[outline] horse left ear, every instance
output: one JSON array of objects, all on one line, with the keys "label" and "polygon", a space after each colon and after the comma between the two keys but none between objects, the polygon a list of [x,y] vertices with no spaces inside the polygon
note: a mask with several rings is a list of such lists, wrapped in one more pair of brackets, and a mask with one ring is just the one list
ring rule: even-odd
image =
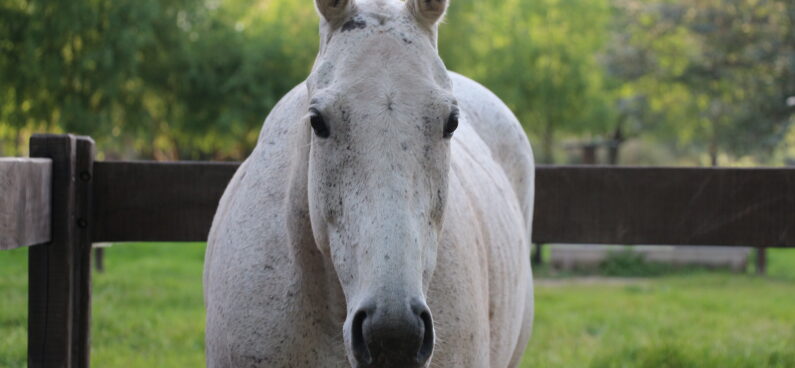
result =
[{"label": "horse left ear", "polygon": [[433,26],[442,19],[450,0],[408,0],[407,5],[414,16],[422,23],[428,26]]},{"label": "horse left ear", "polygon": [[348,14],[354,6],[354,0],[315,0],[316,8],[318,12],[327,22],[332,23],[338,22]]}]

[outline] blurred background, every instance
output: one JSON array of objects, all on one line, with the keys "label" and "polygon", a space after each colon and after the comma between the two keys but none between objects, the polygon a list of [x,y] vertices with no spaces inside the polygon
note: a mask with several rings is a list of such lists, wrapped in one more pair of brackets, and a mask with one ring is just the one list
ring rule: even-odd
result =
[{"label": "blurred background", "polygon": [[[455,0],[441,29],[440,52],[447,66],[482,83],[499,95],[522,121],[542,163],[582,162],[584,147],[595,147],[596,162],[653,165],[795,165],[795,28],[795,6],[791,0],[523,0],[489,1]],[[25,155],[28,136],[34,132],[68,132],[92,136],[98,143],[99,159],[214,160],[241,160],[253,149],[263,119],[281,96],[307,76],[317,50],[317,20],[311,0],[74,0],[70,1],[2,0],[0,16],[0,155]]]},{"label": "blurred background", "polygon": [[[440,53],[448,68],[477,80],[499,95],[522,121],[540,163],[694,166],[795,166],[795,1],[783,0],[454,0],[440,31]],[[243,160],[254,147],[262,122],[278,99],[307,76],[318,48],[317,19],[311,0],[0,0],[0,156],[26,156],[29,135],[41,132],[88,134],[97,142],[98,159],[195,160]],[[553,249],[544,248],[544,258],[553,262],[536,267],[536,330],[521,367],[795,367],[795,252],[769,250],[767,275],[753,275],[754,254],[747,251],[729,267],[652,261],[620,247],[586,269],[554,266]],[[204,365],[201,277],[204,244],[120,244],[108,249],[104,269],[93,277],[92,360],[96,367],[196,367]],[[0,367],[25,367],[27,326],[27,249],[0,253]]]}]

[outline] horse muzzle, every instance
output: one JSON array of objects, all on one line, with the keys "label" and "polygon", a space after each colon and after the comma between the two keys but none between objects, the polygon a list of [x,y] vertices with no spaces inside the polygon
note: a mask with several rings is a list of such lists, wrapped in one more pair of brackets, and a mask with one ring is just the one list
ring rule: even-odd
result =
[{"label": "horse muzzle", "polygon": [[413,299],[406,303],[388,303],[379,304],[372,301],[364,303],[353,315],[350,327],[350,348],[356,368],[421,368],[427,366],[432,354],[434,345],[434,334],[431,314],[429,309],[425,303],[417,299]]}]

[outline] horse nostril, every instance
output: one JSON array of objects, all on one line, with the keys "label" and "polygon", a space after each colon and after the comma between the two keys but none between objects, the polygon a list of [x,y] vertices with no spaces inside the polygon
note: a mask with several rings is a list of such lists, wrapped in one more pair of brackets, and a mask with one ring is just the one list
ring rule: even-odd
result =
[{"label": "horse nostril", "polygon": [[359,310],[354,316],[351,327],[352,336],[351,337],[351,342],[353,354],[357,361],[364,364],[372,364],[372,358],[364,338],[364,322],[367,317],[367,313],[363,310]]},{"label": "horse nostril", "polygon": [[351,316],[350,324],[350,346],[351,358],[354,362],[356,367],[365,368],[420,368],[425,366],[430,359],[434,346],[434,335],[432,319],[430,311],[425,303],[419,300],[414,300],[409,303],[380,303],[377,308],[375,303],[366,303]]},{"label": "horse nostril", "polygon": [[423,364],[429,360],[431,355],[433,351],[434,343],[434,337],[433,324],[431,316],[428,310],[424,310],[420,315],[423,325],[424,330],[422,343],[418,352],[416,359],[419,364]]}]

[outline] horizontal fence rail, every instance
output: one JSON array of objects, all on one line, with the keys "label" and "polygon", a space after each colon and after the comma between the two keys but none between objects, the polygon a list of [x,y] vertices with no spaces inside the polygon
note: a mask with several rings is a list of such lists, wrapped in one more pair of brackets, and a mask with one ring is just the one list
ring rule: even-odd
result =
[{"label": "horizontal fence rail", "polygon": [[678,168],[591,166],[549,166],[538,168],[536,185],[536,210],[533,238],[536,243],[580,243],[646,245],[708,245],[790,247],[795,246],[795,168]]},{"label": "horizontal fence rail", "polygon": [[199,162],[94,162],[94,212],[93,242],[154,241],[205,241],[220,197],[239,164],[235,163]]},{"label": "horizontal fence rail", "polygon": [[[537,170],[533,241],[539,243],[577,243],[610,244],[721,245],[782,247],[795,246],[795,168],[661,168],[590,166],[539,166]],[[93,242],[147,241],[205,241],[215,209],[226,185],[237,168],[238,163],[183,162],[172,163],[148,162],[95,162]]]},{"label": "horizontal fence rail", "polygon": [[[533,241],[537,243],[581,243],[604,244],[723,245],[777,247],[795,247],[795,168],[670,168],[579,166],[538,166],[537,171]],[[189,162],[106,161],[93,163],[91,242],[160,241],[205,241],[218,201],[239,163]],[[0,250],[45,243],[50,240],[52,165],[50,159],[0,159]]]},{"label": "horizontal fence rail", "polygon": [[51,204],[52,176],[52,163],[51,159],[31,158],[0,158],[0,250],[6,250],[49,242],[51,235]]}]

